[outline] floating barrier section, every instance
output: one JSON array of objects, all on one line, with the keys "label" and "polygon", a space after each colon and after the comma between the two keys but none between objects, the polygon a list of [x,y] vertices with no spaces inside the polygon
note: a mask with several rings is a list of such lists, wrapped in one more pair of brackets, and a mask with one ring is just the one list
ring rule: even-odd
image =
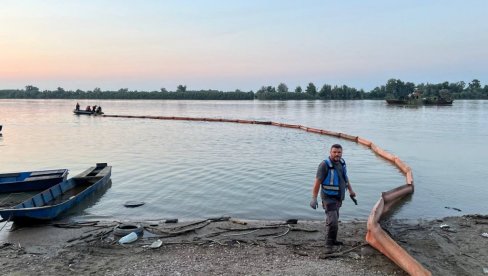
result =
[{"label": "floating barrier section", "polygon": [[341,133],[298,125],[267,121],[238,120],[230,119],[208,118],[182,117],[150,116],[109,115],[101,115],[105,117],[132,118],[149,119],[172,120],[200,121],[215,122],[224,122],[248,124],[254,124],[271,125],[281,127],[299,129],[306,131],[323,135],[333,136],[356,142],[367,147],[379,156],[395,165],[406,177],[406,184],[386,192],[383,192],[380,198],[373,208],[368,218],[366,240],[370,245],[374,247],[404,270],[411,275],[431,275],[431,272],[426,269],[399,245],[380,227],[379,222],[391,209],[395,204],[399,202],[406,196],[413,193],[414,189],[412,172],[410,167],[396,156],[382,149],[370,141],[360,137]]}]

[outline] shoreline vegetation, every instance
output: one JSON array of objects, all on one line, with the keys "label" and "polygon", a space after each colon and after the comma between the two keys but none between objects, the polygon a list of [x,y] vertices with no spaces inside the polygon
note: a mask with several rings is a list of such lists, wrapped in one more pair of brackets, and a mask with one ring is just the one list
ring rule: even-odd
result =
[{"label": "shoreline vegetation", "polygon": [[426,83],[416,84],[409,82],[404,82],[398,79],[389,79],[385,85],[378,86],[368,92],[344,85],[340,86],[333,86],[325,84],[320,88],[310,82],[303,91],[301,85],[292,90],[285,84],[281,82],[277,87],[271,86],[263,86],[256,91],[242,91],[238,89],[226,92],[217,90],[187,90],[186,85],[179,85],[175,91],[169,91],[162,87],[159,91],[140,91],[123,88],[116,91],[102,90],[98,88],[86,91],[78,89],[74,91],[59,87],[55,90],[41,90],[36,86],[28,85],[23,89],[0,89],[0,99],[101,99],[123,99],[174,100],[293,100],[382,100],[392,98],[404,98],[415,92],[420,92],[423,97],[437,97],[443,92],[450,93],[452,99],[488,99],[488,85],[482,85],[479,80],[475,79],[468,83],[461,81],[453,83],[446,82],[435,84]]}]

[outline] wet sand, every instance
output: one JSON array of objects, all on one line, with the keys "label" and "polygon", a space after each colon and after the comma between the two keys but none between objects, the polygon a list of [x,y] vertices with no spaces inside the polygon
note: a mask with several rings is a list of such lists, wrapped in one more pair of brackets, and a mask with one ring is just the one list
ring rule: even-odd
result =
[{"label": "wet sand", "polygon": [[[151,221],[141,222],[145,229],[143,236],[133,243],[121,245],[116,242],[121,238],[114,235],[113,229],[119,222],[100,221],[64,222],[25,227],[10,223],[1,223],[0,242],[0,271],[2,275],[91,275],[302,275],[407,275],[401,269],[380,253],[365,243],[366,221],[341,222],[339,237],[345,244],[337,249],[338,254],[333,257],[324,255],[324,223],[320,221],[299,221],[295,224],[287,224],[283,221],[257,221],[225,220],[215,219],[190,222],[168,223],[162,221]],[[435,275],[486,275],[482,268],[488,269],[488,239],[480,234],[488,231],[488,216],[474,215],[427,221],[403,221],[393,220],[382,223],[383,228],[404,248],[415,258]],[[163,242],[162,247],[151,249],[147,246],[159,239]],[[449,226],[441,228],[444,223]]]}]

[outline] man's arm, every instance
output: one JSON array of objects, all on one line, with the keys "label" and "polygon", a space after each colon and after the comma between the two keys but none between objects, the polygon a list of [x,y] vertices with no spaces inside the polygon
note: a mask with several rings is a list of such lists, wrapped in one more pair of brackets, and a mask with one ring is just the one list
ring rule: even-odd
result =
[{"label": "man's arm", "polygon": [[316,178],[314,184],[312,192],[312,196],[313,198],[317,198],[318,194],[320,189],[321,183],[320,179]]},{"label": "man's arm", "polygon": [[349,192],[350,196],[355,197],[356,195],[356,194],[353,190],[350,182],[348,180],[347,184],[347,188]]},{"label": "man's arm", "polygon": [[310,203],[311,208],[315,209],[318,207],[318,203],[317,198],[320,188],[321,182],[319,178],[316,178],[314,184],[312,192],[312,199]]}]

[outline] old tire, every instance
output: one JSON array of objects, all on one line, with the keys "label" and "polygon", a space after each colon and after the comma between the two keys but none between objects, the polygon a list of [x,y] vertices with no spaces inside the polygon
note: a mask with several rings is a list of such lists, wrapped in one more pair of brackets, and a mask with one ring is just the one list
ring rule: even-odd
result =
[{"label": "old tire", "polygon": [[114,227],[114,235],[119,236],[124,236],[130,234],[131,232],[135,232],[138,236],[141,236],[143,232],[144,228],[140,225],[132,224],[126,224],[122,223],[124,224],[120,224]]}]

